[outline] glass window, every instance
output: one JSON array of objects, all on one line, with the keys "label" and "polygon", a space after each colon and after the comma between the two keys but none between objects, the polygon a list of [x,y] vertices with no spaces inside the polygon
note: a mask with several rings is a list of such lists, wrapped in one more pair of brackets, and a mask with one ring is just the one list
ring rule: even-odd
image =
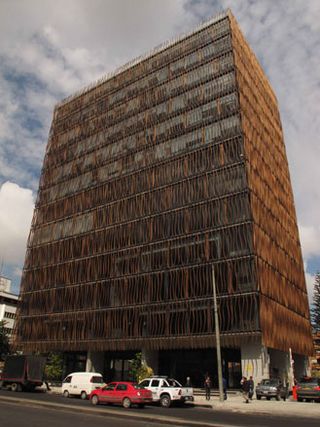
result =
[{"label": "glass window", "polygon": [[94,376],[92,377],[90,382],[93,383],[98,384],[96,383],[100,383],[100,384],[104,382],[102,376]]},{"label": "glass window", "polygon": [[141,387],[148,387],[150,382],[150,380],[145,380],[143,381],[139,384]]},{"label": "glass window", "polygon": [[71,383],[72,376],[70,376],[66,378],[63,382],[66,383]]},{"label": "glass window", "polygon": [[115,389],[118,391],[126,391],[127,389],[127,385],[125,384],[118,384],[117,388]]},{"label": "glass window", "polygon": [[151,385],[151,387],[159,387],[159,385],[160,381],[158,380],[152,380]]},{"label": "glass window", "polygon": [[107,385],[104,389],[107,390],[114,390],[116,386],[116,383],[111,383]]}]

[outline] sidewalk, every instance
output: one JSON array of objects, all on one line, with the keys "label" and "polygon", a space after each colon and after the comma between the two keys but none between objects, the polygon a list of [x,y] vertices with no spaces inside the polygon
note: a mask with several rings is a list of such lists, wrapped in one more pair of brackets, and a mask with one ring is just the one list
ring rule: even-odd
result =
[{"label": "sidewalk", "polygon": [[[223,402],[219,402],[219,397],[215,395],[208,401],[206,400],[204,395],[196,395],[193,403],[195,406],[210,410],[211,408],[215,411],[226,411],[242,413],[255,414],[253,413],[260,414],[289,416],[293,415],[307,417],[320,417],[320,403],[305,402],[305,403],[292,400],[292,398],[286,401],[266,400],[259,400],[254,399],[248,404],[245,403],[240,392],[238,393],[233,393],[229,395],[227,400]],[[57,394],[61,394],[61,387],[50,387],[51,389],[49,393]]]},{"label": "sidewalk", "polygon": [[258,401],[259,400],[254,399],[247,404],[245,403],[241,394],[240,393],[229,396],[227,400],[221,403],[218,396],[213,396],[208,402],[205,398],[205,396],[196,396],[195,399],[194,404],[202,407],[211,408],[216,411],[227,411],[254,414],[254,413],[285,416],[286,415],[293,415],[307,417],[320,417],[320,403],[306,402],[298,402],[293,400],[291,396],[287,401],[279,401],[273,400],[268,401],[263,399]]}]

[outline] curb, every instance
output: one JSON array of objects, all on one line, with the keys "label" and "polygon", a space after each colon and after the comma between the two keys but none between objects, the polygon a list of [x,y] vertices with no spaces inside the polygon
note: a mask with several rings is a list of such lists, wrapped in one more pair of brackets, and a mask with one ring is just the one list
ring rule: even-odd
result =
[{"label": "curb", "polygon": [[106,407],[102,409],[95,407],[94,409],[90,407],[81,407],[72,405],[60,404],[49,402],[42,402],[34,400],[18,398],[14,397],[0,396],[0,402],[5,402],[11,404],[17,404],[32,407],[42,407],[48,409],[80,413],[85,413],[89,415],[103,416],[110,415],[114,417],[127,419],[130,418],[139,419],[146,422],[164,424],[169,424],[179,426],[209,427],[221,427],[226,425],[224,424],[193,421],[180,418],[170,417],[159,415],[146,415],[141,413],[139,414],[132,412],[121,412],[115,411]]}]

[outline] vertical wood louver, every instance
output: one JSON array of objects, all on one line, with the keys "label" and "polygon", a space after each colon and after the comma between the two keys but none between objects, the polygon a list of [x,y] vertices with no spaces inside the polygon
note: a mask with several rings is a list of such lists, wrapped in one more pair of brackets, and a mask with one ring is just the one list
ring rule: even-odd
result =
[{"label": "vertical wood louver", "polygon": [[232,15],[228,12],[192,34],[158,51],[56,107],[51,128],[28,245],[21,288],[22,303],[16,329],[16,344],[27,350],[116,350],[144,348],[193,348],[215,346],[211,270],[214,265],[218,293],[223,346],[232,346],[261,335],[268,345],[283,348],[291,338],[279,338],[271,329],[265,310],[270,307],[276,323],[288,315],[297,326],[291,347],[298,352],[307,351],[309,343],[307,332],[309,323],[303,270],[290,182],[276,101],[242,38]]}]

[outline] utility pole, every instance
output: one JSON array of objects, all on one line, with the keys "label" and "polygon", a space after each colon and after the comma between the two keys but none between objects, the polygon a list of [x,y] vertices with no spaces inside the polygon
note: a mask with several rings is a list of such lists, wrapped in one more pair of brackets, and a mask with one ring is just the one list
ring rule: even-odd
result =
[{"label": "utility pole", "polygon": [[218,311],[216,292],[215,276],[214,271],[214,266],[212,263],[212,283],[213,287],[214,307],[215,331],[216,337],[216,344],[217,358],[218,374],[219,394],[219,398],[220,402],[224,402],[223,385],[222,372],[221,355],[220,334],[219,324]]}]

